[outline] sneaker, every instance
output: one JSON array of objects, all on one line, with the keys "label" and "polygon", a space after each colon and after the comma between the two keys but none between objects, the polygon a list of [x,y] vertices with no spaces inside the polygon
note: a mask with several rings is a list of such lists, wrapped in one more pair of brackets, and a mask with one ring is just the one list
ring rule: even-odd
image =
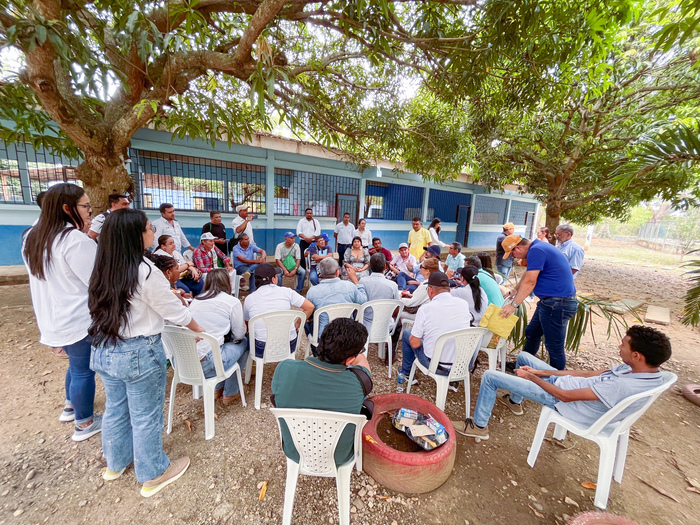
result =
[{"label": "sneaker", "polygon": [[489,435],[488,426],[481,428],[476,425],[471,418],[470,418],[465,421],[452,422],[454,427],[457,432],[465,436],[469,437],[473,437],[477,439],[477,441],[484,440],[489,440]]},{"label": "sneaker", "polygon": [[512,361],[514,362],[506,362],[505,367],[505,369],[506,373],[515,374],[516,364],[516,362]]},{"label": "sneaker", "polygon": [[109,481],[115,480],[119,478],[125,471],[127,467],[124,467],[124,468],[118,471],[111,471],[107,469],[104,471],[102,476],[104,480]]},{"label": "sneaker", "polygon": [[479,366],[479,358],[475,359],[473,364],[470,369],[470,374],[473,374],[478,366]]},{"label": "sneaker", "polygon": [[240,392],[232,396],[222,396],[221,400],[222,404],[226,406],[240,400]]},{"label": "sneaker", "polygon": [[448,389],[453,392],[458,392],[460,383],[459,381],[452,381],[454,382],[450,382]]},{"label": "sneaker", "polygon": [[75,417],[75,415],[74,410],[72,406],[65,406],[62,412],[59,417],[59,421],[62,422],[69,422],[74,421]]},{"label": "sneaker", "polygon": [[510,399],[510,394],[506,394],[498,398],[499,402],[503,405],[507,406],[513,414],[518,415],[523,415],[524,413],[522,406],[519,404],[513,403]]},{"label": "sneaker", "polygon": [[173,461],[172,460],[166,471],[158,477],[144,483],[140,492],[143,497],[149,497],[154,495],[166,486],[180,478],[186,471],[190,464],[190,458],[186,456]]},{"label": "sneaker", "polygon": [[87,427],[83,428],[75,427],[75,431],[72,437],[72,441],[80,442],[88,439],[94,435],[101,432],[101,423],[102,417],[94,414],[92,423]]}]

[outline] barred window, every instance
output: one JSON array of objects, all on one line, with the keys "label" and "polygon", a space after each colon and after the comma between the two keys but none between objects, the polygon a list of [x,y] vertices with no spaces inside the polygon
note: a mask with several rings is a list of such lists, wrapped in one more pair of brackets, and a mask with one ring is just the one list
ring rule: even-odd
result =
[{"label": "barred window", "polygon": [[505,221],[508,199],[504,199],[482,195],[477,195],[475,199],[473,219],[473,224],[481,224],[488,225],[503,224]]},{"label": "barred window", "polygon": [[233,203],[238,204],[244,203],[251,207],[253,213],[266,214],[266,199],[265,190],[266,168],[261,166],[172,154],[133,150],[130,157],[136,161],[139,181],[142,189],[142,204],[144,208],[157,209],[164,201],[173,204],[176,209],[191,210],[211,210],[234,211]]},{"label": "barred window", "polygon": [[536,203],[527,202],[512,200],[510,210],[509,221],[514,223],[516,225],[525,225],[526,221],[527,213],[534,213],[537,207]]},{"label": "barred window", "polygon": [[469,194],[439,190],[431,189],[429,195],[429,208],[427,220],[431,220],[436,217],[441,219],[444,222],[457,222],[457,211],[459,205],[470,205],[472,196]]},{"label": "barred window", "polygon": [[23,199],[18,162],[15,160],[0,158],[0,176],[2,187],[1,202],[8,203],[22,203]]},{"label": "barred window", "polygon": [[368,218],[378,218],[390,220],[409,221],[416,216],[421,216],[423,196],[423,188],[405,185],[368,181],[366,185],[365,196],[365,204]]},{"label": "barred window", "polygon": [[336,194],[343,194],[359,195],[359,179],[354,178],[278,168],[275,169],[274,214],[299,216],[303,215],[305,208],[311,208],[316,217],[336,217]]}]

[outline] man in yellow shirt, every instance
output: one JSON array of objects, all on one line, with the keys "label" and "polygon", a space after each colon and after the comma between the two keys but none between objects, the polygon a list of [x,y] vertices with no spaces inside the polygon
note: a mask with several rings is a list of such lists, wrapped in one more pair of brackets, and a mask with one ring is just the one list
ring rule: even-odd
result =
[{"label": "man in yellow shirt", "polygon": [[422,228],[421,217],[414,217],[412,220],[412,229],[409,233],[408,238],[408,243],[411,254],[418,260],[423,256],[425,247],[432,245],[430,234],[427,229]]}]

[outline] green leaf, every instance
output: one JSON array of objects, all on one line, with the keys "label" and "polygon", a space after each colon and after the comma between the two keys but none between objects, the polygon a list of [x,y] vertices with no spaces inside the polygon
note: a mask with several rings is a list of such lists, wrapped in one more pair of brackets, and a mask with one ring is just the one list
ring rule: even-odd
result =
[{"label": "green leaf", "polygon": [[35,31],[35,36],[39,45],[43,45],[45,42],[47,38],[47,32],[46,27],[45,27],[41,25],[36,25],[34,29]]}]

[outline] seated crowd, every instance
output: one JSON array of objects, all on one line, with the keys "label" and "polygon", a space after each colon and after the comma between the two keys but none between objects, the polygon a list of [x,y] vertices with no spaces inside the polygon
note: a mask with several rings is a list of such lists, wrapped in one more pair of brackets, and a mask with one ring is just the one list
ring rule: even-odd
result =
[{"label": "seated crowd", "polygon": [[[198,247],[191,246],[175,218],[172,204],[161,205],[161,218],[151,223],[143,212],[115,206],[100,220],[98,235],[85,235],[90,219],[90,202],[83,189],[73,184],[58,184],[45,192],[40,219],[24,236],[23,256],[30,275],[31,293],[43,345],[62,347],[69,356],[64,407],[59,420],[75,422],[74,440],[81,441],[101,432],[107,467],[104,480],[115,480],[133,463],[143,496],[149,497],[183,475],[191,461],[186,457],[171,461],[163,450],[162,433],[167,364],[160,335],[166,322],[211,334],[219,343],[224,366],[246,366],[250,349],[263,358],[268,338],[266,324],[259,321],[251,331],[250,320],[262,314],[299,308],[306,317],[305,334],[313,332],[313,312],[330,305],[390,299],[404,304],[401,313],[391,320],[393,329],[392,356],[397,356],[399,338],[403,332],[398,383],[406,382],[415,359],[428,368],[438,337],[450,331],[477,326],[491,303],[502,308],[501,315],[510,315],[531,292],[541,298],[526,332],[527,344],[516,360],[513,375],[491,370],[484,372],[473,418],[453,423],[460,434],[488,440],[488,425],[496,399],[518,416],[523,398],[554,408],[577,422],[590,423],[621,399],[661,384],[659,366],[671,356],[670,340],[656,329],[632,326],[620,344],[621,365],[598,371],[563,371],[557,344],[561,329],[549,311],[561,308],[565,319],[574,291],[572,272],[561,272],[566,261],[555,247],[508,234],[503,241],[503,261],[511,255],[527,261],[527,271],[514,290],[501,290],[487,253],[465,258],[460,243],[439,243],[439,219],[427,231],[416,216],[406,243],[401,243],[395,256],[367,228],[363,218],[355,229],[346,213],[334,230],[337,255],[308,208],[295,233],[289,230],[274,251],[274,264],[266,262],[267,253],[254,243],[249,208],[239,205],[230,240],[217,211],[203,227]],[[370,367],[363,350],[375,318],[370,307],[361,319],[339,318],[330,322],[325,313],[318,320],[317,346],[306,360],[286,360],[276,366],[272,382],[273,402],[277,407],[299,407],[360,413],[372,388]],[[216,385],[215,397],[227,406],[241,395],[235,375]],[[197,349],[204,377],[216,377],[211,344],[199,339]],[[101,417],[93,413],[96,372],[105,384],[105,414]],[[336,451],[336,464],[342,464],[352,453],[352,428],[347,428]],[[444,346],[437,374],[448,375],[456,352],[452,340]],[[248,278],[248,293],[242,302],[235,295],[234,276]],[[300,347],[302,326],[290,326],[289,347],[292,353]],[[283,450],[293,461],[299,457],[283,425]],[[546,363],[534,357],[543,335],[552,363]],[[448,248],[446,262],[441,261],[441,244]],[[192,251],[191,260],[181,254],[183,247]],[[293,288],[284,287],[285,278],[291,279]],[[310,288],[302,295],[307,274]],[[498,398],[498,388],[510,393]],[[475,351],[471,370],[478,365]]]}]

